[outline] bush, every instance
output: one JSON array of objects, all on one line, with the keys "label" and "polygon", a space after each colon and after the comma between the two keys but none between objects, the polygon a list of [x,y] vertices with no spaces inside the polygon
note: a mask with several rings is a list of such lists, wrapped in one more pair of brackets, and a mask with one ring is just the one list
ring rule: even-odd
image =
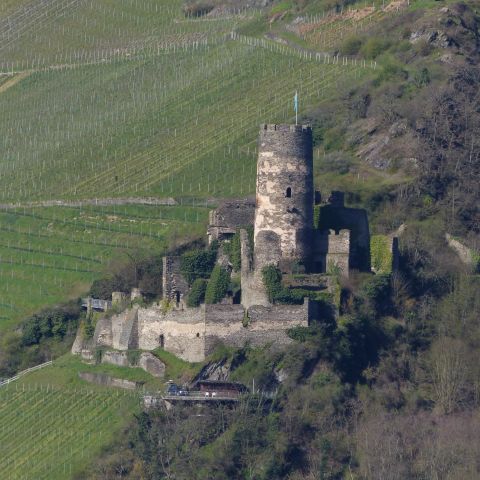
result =
[{"label": "bush", "polygon": [[370,59],[374,59],[383,52],[389,48],[390,42],[386,40],[378,38],[373,37],[368,39],[362,47],[361,46],[360,52],[365,58]]},{"label": "bush", "polygon": [[212,248],[208,250],[195,250],[184,253],[181,258],[180,271],[190,286],[198,278],[208,278],[210,275],[215,264],[217,251]]},{"label": "bush", "polygon": [[359,51],[362,46],[362,42],[361,38],[356,36],[352,36],[352,37],[347,38],[342,45],[340,49],[341,54],[344,55],[354,55],[358,54]]},{"label": "bush", "polygon": [[276,267],[272,265],[268,265],[262,269],[262,279],[267,292],[267,295],[270,302],[273,303],[276,299],[282,292],[282,274],[280,270]]},{"label": "bush", "polygon": [[207,280],[198,278],[193,283],[189,294],[187,300],[187,307],[197,307],[203,302],[205,298],[205,294],[207,286]]},{"label": "bush", "polygon": [[230,274],[224,268],[217,264],[213,269],[212,274],[207,286],[205,294],[205,303],[210,304],[214,304],[220,302],[225,296],[228,290],[230,282]]},{"label": "bush", "polygon": [[370,242],[371,264],[374,269],[376,273],[391,273],[392,269],[393,256],[390,248],[390,244],[391,240],[387,236],[383,235],[373,235]]},{"label": "bush", "polygon": [[223,243],[223,248],[226,255],[228,255],[230,261],[233,267],[234,271],[238,272],[241,268],[241,249],[240,234],[238,230],[236,233],[228,243]]},{"label": "bush", "polygon": [[41,342],[42,339],[54,337],[57,340],[61,340],[66,336],[69,331],[73,332],[76,328],[81,314],[81,310],[79,306],[73,303],[63,306],[44,310],[26,319],[22,326],[22,343],[24,346],[35,345]]}]

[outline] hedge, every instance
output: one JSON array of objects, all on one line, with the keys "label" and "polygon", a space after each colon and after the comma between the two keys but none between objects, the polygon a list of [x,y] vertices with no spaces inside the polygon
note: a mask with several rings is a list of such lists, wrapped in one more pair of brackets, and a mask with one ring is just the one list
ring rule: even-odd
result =
[{"label": "hedge", "polygon": [[219,265],[216,265],[213,270],[209,281],[206,288],[205,297],[205,304],[214,304],[220,302],[225,296],[228,290],[230,282],[230,274],[224,268]]},{"label": "hedge", "polygon": [[207,286],[207,280],[198,278],[193,283],[189,294],[187,300],[187,307],[197,307],[203,302],[205,298],[205,294]]}]

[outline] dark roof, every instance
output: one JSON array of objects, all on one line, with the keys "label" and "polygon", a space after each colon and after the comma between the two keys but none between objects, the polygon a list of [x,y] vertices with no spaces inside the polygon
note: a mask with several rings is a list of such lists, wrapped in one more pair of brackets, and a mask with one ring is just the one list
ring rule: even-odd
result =
[{"label": "dark roof", "polygon": [[214,389],[224,389],[240,391],[248,391],[248,388],[244,385],[240,383],[234,382],[223,381],[207,380],[200,380],[195,383],[196,388],[202,386]]}]

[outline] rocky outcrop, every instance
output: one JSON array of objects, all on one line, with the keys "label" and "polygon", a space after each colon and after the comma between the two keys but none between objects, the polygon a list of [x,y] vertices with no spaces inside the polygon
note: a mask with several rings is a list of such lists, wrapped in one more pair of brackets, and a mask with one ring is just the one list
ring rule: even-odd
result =
[{"label": "rocky outcrop", "polygon": [[165,375],[165,371],[166,367],[164,363],[159,359],[149,352],[145,352],[140,355],[138,366],[155,377],[159,378],[163,378]]},{"label": "rocky outcrop", "polygon": [[112,377],[108,375],[104,374],[87,372],[78,372],[79,378],[88,382],[103,386],[121,388],[125,389],[134,390],[143,386],[143,382],[135,382],[123,379]]}]

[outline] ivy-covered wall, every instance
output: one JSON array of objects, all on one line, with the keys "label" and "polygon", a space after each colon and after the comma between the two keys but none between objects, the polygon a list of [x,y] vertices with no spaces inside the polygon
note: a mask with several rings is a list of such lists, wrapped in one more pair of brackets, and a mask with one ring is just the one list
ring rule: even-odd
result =
[{"label": "ivy-covered wall", "polygon": [[372,235],[370,242],[371,261],[372,269],[377,273],[388,274],[392,272],[393,260],[393,256],[391,246],[392,241],[387,235]]}]

